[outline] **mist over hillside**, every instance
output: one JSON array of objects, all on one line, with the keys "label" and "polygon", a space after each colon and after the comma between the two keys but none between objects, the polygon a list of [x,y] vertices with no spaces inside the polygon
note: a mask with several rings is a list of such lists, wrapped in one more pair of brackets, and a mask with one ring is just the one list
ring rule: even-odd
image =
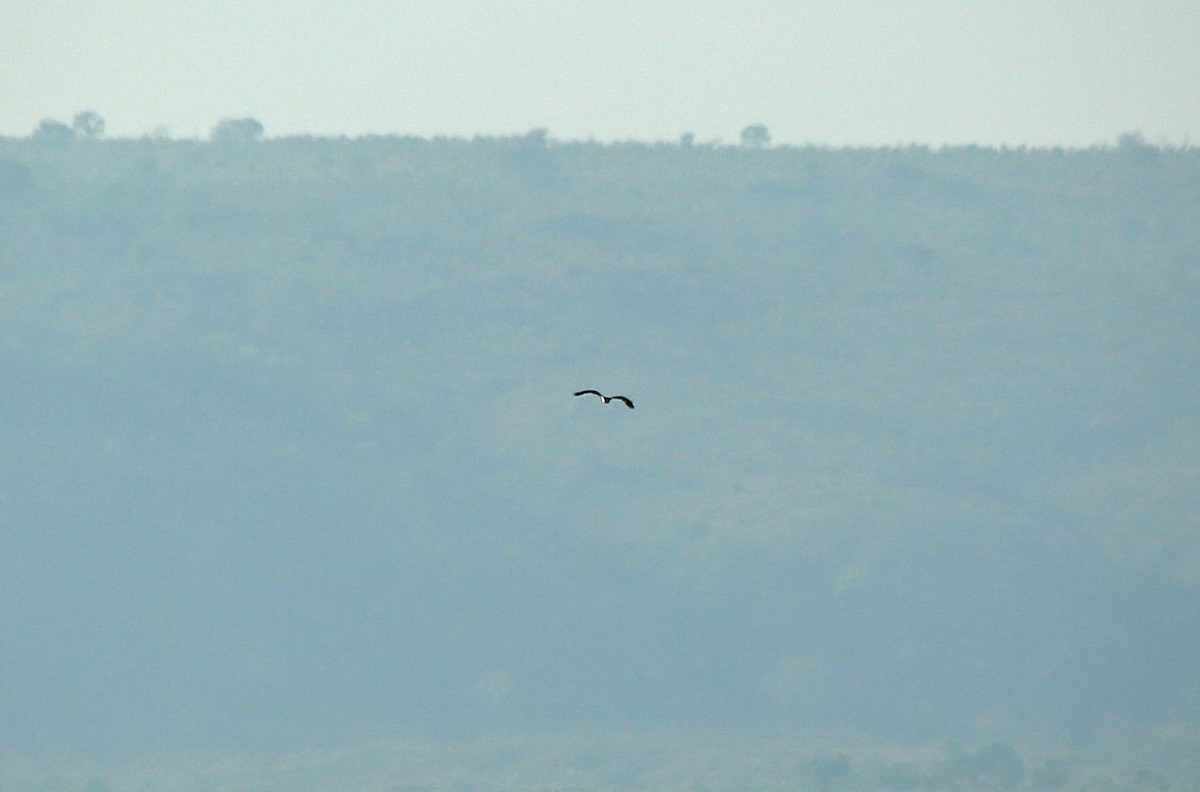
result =
[{"label": "mist over hillside", "polygon": [[[14,750],[279,747],[372,735],[463,736],[586,726],[847,732],[882,741],[1044,737],[1082,746],[1110,734],[1169,726],[1196,746],[1200,717],[1200,152],[1153,148],[1131,137],[1115,148],[1076,150],[766,148],[557,142],[535,133],[504,139],[0,140],[0,744]],[[570,395],[591,387],[632,397],[636,411]]]}]

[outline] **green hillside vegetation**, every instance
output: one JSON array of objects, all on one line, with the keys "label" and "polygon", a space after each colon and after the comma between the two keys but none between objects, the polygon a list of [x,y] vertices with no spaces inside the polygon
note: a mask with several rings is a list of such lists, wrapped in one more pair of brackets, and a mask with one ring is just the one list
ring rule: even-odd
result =
[{"label": "green hillside vegetation", "polygon": [[[537,131],[514,139],[55,139],[0,139],[0,532],[0,741],[19,748],[111,744],[273,745],[367,733],[463,733],[601,723],[845,729],[881,739],[989,739],[1036,731],[1083,743],[1116,730],[1175,724],[1200,742],[1200,152],[1149,146],[1135,136],[1096,150],[854,149],[558,142]],[[584,386],[631,396],[635,412],[570,396]]]}]

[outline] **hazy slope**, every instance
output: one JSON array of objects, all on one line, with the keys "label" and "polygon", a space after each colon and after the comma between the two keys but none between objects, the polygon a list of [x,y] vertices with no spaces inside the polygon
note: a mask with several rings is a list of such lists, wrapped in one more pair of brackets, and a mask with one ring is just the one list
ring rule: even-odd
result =
[{"label": "hazy slope", "polygon": [[[571,724],[846,727],[883,738],[1040,729],[1074,738],[1126,724],[1197,721],[1200,632],[1200,345],[1200,157],[1189,151],[772,150],[558,144],[534,137],[514,140],[282,140],[231,146],[171,141],[0,142],[0,372],[0,532],[0,739],[14,745],[281,744],[372,732],[458,733]],[[636,411],[570,397],[581,386],[631,395]]]}]

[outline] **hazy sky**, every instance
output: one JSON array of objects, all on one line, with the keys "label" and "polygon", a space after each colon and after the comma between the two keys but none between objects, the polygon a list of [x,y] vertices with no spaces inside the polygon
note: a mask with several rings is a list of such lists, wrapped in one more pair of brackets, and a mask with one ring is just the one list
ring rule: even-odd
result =
[{"label": "hazy sky", "polygon": [[747,123],[765,123],[778,143],[870,144],[967,142],[1084,145],[1114,140],[1121,132],[1140,131],[1152,142],[1200,142],[1200,3],[1195,0],[823,0],[800,2],[741,0],[625,0],[553,2],[546,0],[341,0],[3,0],[0,34],[0,135],[25,135],[44,117],[69,121],[76,111],[93,108],[107,120],[109,136],[137,136],[157,130],[179,137],[205,136],[219,118],[254,116],[270,135],[396,133],[429,135],[513,134],[544,126],[555,139],[676,139],[684,132],[734,143]]}]

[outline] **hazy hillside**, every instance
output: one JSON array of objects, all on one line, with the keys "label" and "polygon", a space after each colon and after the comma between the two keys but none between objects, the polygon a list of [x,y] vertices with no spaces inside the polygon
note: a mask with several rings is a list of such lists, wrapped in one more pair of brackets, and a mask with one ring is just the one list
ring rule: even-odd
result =
[{"label": "hazy hillside", "polygon": [[[0,140],[0,745],[16,749],[288,746],[370,734],[461,735],[578,726],[839,730],[883,741],[1038,737],[1078,743],[1165,724],[1195,746],[1200,725],[1200,152],[1151,148],[1130,137],[1108,150],[849,150],[559,143],[535,133],[515,140],[283,139],[258,142]],[[570,396],[582,386],[630,395],[636,411]]]}]

